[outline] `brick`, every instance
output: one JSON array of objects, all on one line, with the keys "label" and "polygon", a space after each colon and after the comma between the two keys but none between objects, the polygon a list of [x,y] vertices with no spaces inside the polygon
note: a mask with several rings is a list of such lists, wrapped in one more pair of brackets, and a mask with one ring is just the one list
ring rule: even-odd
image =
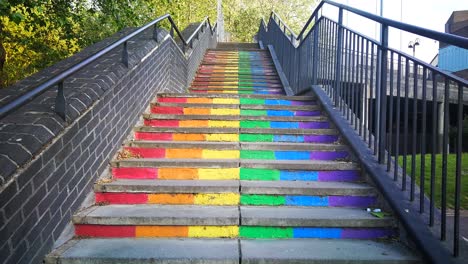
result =
[{"label": "brick", "polygon": [[58,115],[57,118],[48,117],[39,119],[39,120],[34,123],[34,124],[41,125],[47,128],[53,135],[57,135],[62,131],[64,127],[63,122],[61,119],[60,121]]},{"label": "brick", "polygon": [[27,250],[27,245],[25,241],[23,241],[15,247],[13,251],[10,255],[10,259],[9,257],[4,263],[5,264],[9,264],[18,263]]},{"label": "brick", "polygon": [[32,186],[33,185],[29,184],[25,186],[19,192],[14,195],[13,199],[10,200],[4,207],[5,215],[7,219],[8,219],[19,211],[20,211],[23,203],[27,198],[31,196],[32,192]]},{"label": "brick", "polygon": [[6,242],[16,230],[18,227],[19,223],[22,223],[23,218],[21,212],[18,210],[15,215],[13,215],[9,221],[5,224],[4,224],[0,230],[0,244],[2,244]]},{"label": "brick", "polygon": [[20,165],[32,158],[32,155],[18,143],[0,143],[0,154],[2,154],[8,156],[11,160]]},{"label": "brick", "polygon": [[46,163],[49,161],[60,152],[63,148],[63,141],[64,140],[60,139],[58,140],[52,144],[50,144],[46,150],[41,154],[42,158],[42,160]]},{"label": "brick", "polygon": [[28,182],[32,180],[36,174],[42,167],[42,159],[36,159],[29,163],[23,172],[19,174],[16,180],[18,184],[19,187],[21,188],[27,184],[28,184]]},{"label": "brick", "polygon": [[12,245],[16,245],[20,243],[26,236],[33,227],[34,227],[38,220],[37,214],[33,212],[32,211],[25,219],[23,223],[19,224],[17,222],[17,228],[13,235],[10,238]]},{"label": "brick", "polygon": [[26,241],[27,241],[29,245],[38,237],[39,237],[41,233],[45,226],[49,223],[50,219],[50,215],[51,214],[47,213],[43,215],[30,230],[29,234],[26,237]]},{"label": "brick", "polygon": [[[13,161],[11,159],[4,155],[0,155],[0,174],[4,180],[5,181],[6,181],[10,178],[8,177],[13,174],[17,167]],[[1,196],[1,192],[0,194]]]},{"label": "brick", "polygon": [[20,144],[27,150],[31,153],[33,154],[40,150],[43,146],[40,141],[33,136],[25,134],[17,134],[9,138],[8,142],[12,143],[16,143]]},{"label": "brick", "polygon": [[29,197],[27,202],[24,204],[23,209],[23,214],[26,215],[27,215],[34,210],[38,206],[42,199],[46,194],[46,186],[44,183],[40,188],[35,191],[32,196]]},{"label": "brick", "polygon": [[55,171],[56,167],[55,168],[55,164],[52,160],[42,167],[42,168],[35,176],[33,180],[34,187],[37,188],[43,184],[44,184],[47,178]]}]

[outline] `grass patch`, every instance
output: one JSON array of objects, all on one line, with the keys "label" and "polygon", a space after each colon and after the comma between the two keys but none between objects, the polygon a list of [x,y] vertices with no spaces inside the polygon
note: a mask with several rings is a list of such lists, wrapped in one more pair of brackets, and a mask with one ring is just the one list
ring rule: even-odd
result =
[{"label": "grass patch", "polygon": [[[455,180],[456,158],[456,154],[449,154],[447,158],[447,208],[454,208],[455,190]],[[468,153],[462,153],[462,160],[461,183],[461,209],[468,209]],[[442,154],[436,154],[435,169],[435,195],[436,205],[439,209],[441,205],[441,193],[442,171]],[[424,177],[425,187],[425,193],[428,197],[430,193],[431,159],[431,155],[427,154],[425,157],[425,172]],[[416,183],[418,186],[420,182],[421,166],[421,155],[415,155],[416,163]],[[407,175],[411,175],[412,170],[411,165],[412,157],[407,155]],[[403,168],[403,157],[399,157],[399,165]]]}]

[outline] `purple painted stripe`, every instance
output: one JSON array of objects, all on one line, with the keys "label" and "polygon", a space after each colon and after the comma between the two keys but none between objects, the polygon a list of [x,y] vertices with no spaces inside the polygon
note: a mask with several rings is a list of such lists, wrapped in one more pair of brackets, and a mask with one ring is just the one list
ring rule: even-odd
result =
[{"label": "purple painted stripe", "polygon": [[360,229],[348,228],[343,228],[341,234],[341,238],[348,239],[373,239],[386,237],[390,237],[396,235],[395,229],[379,228]]},{"label": "purple painted stripe", "polygon": [[360,179],[360,175],[359,171],[355,170],[341,170],[339,171],[320,171],[318,177],[318,181],[356,181]]},{"label": "purple painted stripe", "polygon": [[321,114],[321,112],[319,111],[296,111],[295,114],[295,116],[320,116]]},{"label": "purple painted stripe", "polygon": [[291,105],[295,106],[302,105],[311,105],[313,104],[309,101],[298,101],[292,100],[291,103]]},{"label": "purple painted stripe", "polygon": [[329,122],[317,122],[311,121],[313,122],[299,122],[299,128],[302,129],[326,129],[330,127],[330,126]]},{"label": "purple painted stripe", "polygon": [[329,196],[329,206],[338,207],[368,207],[374,205],[376,201],[376,197],[374,196]]},{"label": "purple painted stripe", "polygon": [[338,136],[332,135],[305,135],[304,138],[304,142],[309,143],[313,143],[311,142],[318,143],[332,143],[337,141],[338,140]]},{"label": "purple painted stripe", "polygon": [[310,153],[310,159],[315,160],[329,160],[344,159],[348,157],[348,152],[346,151],[313,151],[311,152]]}]

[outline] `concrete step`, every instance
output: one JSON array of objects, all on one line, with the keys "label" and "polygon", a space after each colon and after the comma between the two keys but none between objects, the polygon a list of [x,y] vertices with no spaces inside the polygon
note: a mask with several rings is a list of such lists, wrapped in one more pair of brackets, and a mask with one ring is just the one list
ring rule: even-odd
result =
[{"label": "concrete step", "polygon": [[135,135],[135,139],[142,140],[156,140],[179,141],[213,141],[242,142],[286,142],[309,143],[337,143],[339,139],[338,132],[333,129],[298,129],[252,128],[238,128],[196,127],[161,127],[141,126],[134,128]]},{"label": "concrete step", "polygon": [[372,215],[362,208],[349,208],[315,207],[295,207],[247,206],[241,206],[240,210],[242,226],[275,227],[314,227],[341,228],[345,227],[350,228],[380,228],[384,227],[393,228],[397,225],[394,218],[390,217],[379,218]]},{"label": "concrete step", "polygon": [[147,158],[128,158],[130,159],[117,160],[111,161],[111,166],[115,168],[123,168],[127,167],[136,168],[210,168],[218,169],[225,168],[239,169],[239,167],[246,168],[261,168],[266,169],[289,170],[316,171],[356,170],[359,168],[356,163],[337,161],[324,161],[312,160],[308,161],[296,160],[275,160],[253,159],[246,160],[242,159],[211,159],[207,160],[201,159],[180,159],[176,160]]},{"label": "concrete step", "polygon": [[303,263],[320,264],[324,263],[333,264],[360,264],[364,263],[383,264],[408,264],[423,263],[420,257],[414,254],[414,250],[412,250],[395,241],[352,240],[340,239],[342,240],[324,239],[302,239],[300,240],[241,240],[240,243],[242,255],[241,262],[250,264],[271,263],[277,263],[292,264]]},{"label": "concrete step", "polygon": [[143,118],[149,120],[159,119],[160,120],[205,120],[238,121],[250,120],[255,121],[259,120],[264,121],[269,121],[295,122],[321,121],[328,121],[329,119],[324,116],[245,116],[235,113],[231,110],[232,111],[225,113],[228,115],[211,115],[213,114],[205,115],[189,115],[167,114],[149,114],[147,113],[143,114]]},{"label": "concrete step", "polygon": [[55,250],[46,257],[45,264],[74,264],[78,263],[85,264],[126,263],[124,264],[161,263],[167,264],[172,263],[226,264],[235,264],[239,263],[240,256],[239,251],[239,243],[237,239],[158,239],[136,238],[112,238],[102,239],[97,238],[93,239],[75,239],[68,242]]},{"label": "concrete step", "polygon": [[159,102],[155,103],[151,103],[151,107],[156,107],[179,108],[183,108],[184,111],[186,107],[187,108],[194,108],[223,109],[230,109],[253,110],[263,110],[268,111],[266,110],[299,111],[317,111],[321,109],[318,105],[289,106],[287,105],[256,105],[222,104],[214,104],[192,103],[174,103]]},{"label": "concrete step", "polygon": [[188,205],[162,205],[140,204],[138,205],[117,205],[93,206],[77,213],[73,216],[72,220],[75,225],[103,225],[126,226],[155,226],[159,225],[164,226],[235,226],[239,225],[239,211],[237,206],[210,206]]},{"label": "concrete step", "polygon": [[208,98],[246,98],[269,99],[280,99],[294,101],[307,101],[314,100],[317,98],[314,96],[297,96],[275,95],[237,95],[233,94],[229,95],[223,94],[216,94],[202,95],[191,93],[161,93],[157,95],[159,96],[157,97],[166,97],[189,98],[197,97]]},{"label": "concrete step", "polygon": [[159,204],[232,205],[297,206],[344,207],[358,207],[363,208],[372,207],[376,201],[376,192],[372,187],[361,183],[333,182],[309,182],[287,181],[242,181],[226,180],[222,181],[184,180],[162,180],[158,181],[141,179],[137,180],[118,180],[97,182],[94,187],[96,203],[101,204]]}]

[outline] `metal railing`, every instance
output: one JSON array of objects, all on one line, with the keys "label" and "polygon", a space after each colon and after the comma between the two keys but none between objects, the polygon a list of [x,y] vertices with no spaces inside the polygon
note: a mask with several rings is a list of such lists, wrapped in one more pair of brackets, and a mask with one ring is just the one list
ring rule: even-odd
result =
[{"label": "metal railing", "polygon": [[103,48],[99,51],[80,62],[48,80],[40,85],[0,107],[0,119],[15,110],[42,94],[53,87],[57,86],[57,94],[55,102],[55,112],[66,121],[66,108],[67,103],[64,91],[64,81],[75,73],[104,56],[118,47],[123,46],[121,62],[127,67],[129,66],[129,62],[128,41],[144,32],[146,30],[153,29],[153,39],[158,43],[158,24],[159,24],[166,20],[171,24],[170,33],[171,37],[174,37],[174,31],[176,32],[182,46],[182,51],[185,55],[188,47],[193,48],[194,40],[197,40],[199,36],[203,31],[205,27],[209,27],[212,35],[216,30],[216,24],[213,28],[208,17],[204,19],[193,33],[186,39],[182,35],[180,31],[170,15],[166,14],[157,18],[134,31]]},{"label": "metal railing", "polygon": [[[382,192],[422,253],[432,262],[447,263],[453,260],[445,246],[452,246],[452,256],[460,256],[460,208],[462,171],[463,125],[464,114],[468,112],[468,81],[446,72],[413,57],[388,47],[388,31],[391,27],[466,49],[468,48],[468,39],[422,28],[377,16],[348,6],[325,0],[318,5],[300,33],[296,35],[273,11],[268,22],[261,21],[258,37],[265,45],[273,45],[291,86],[296,94],[310,89],[311,85],[320,85],[342,115],[372,151],[379,164],[385,166],[387,175],[370,175],[375,179],[382,177],[391,177],[407,199],[417,208],[421,225],[428,225],[435,239],[428,241],[414,229],[415,223],[409,223],[408,212],[390,192]],[[343,25],[343,12],[349,12],[381,24],[380,41],[369,38]],[[323,5],[330,5],[338,8],[338,22],[321,15]],[[447,228],[449,200],[454,211],[453,232],[448,235]],[[450,150],[455,157],[455,170],[448,167],[449,145],[455,146]],[[436,193],[440,193],[440,200],[436,199]],[[454,180],[450,186],[449,177]],[[449,129],[453,137],[449,139]],[[449,193],[448,188],[455,191]]]}]

